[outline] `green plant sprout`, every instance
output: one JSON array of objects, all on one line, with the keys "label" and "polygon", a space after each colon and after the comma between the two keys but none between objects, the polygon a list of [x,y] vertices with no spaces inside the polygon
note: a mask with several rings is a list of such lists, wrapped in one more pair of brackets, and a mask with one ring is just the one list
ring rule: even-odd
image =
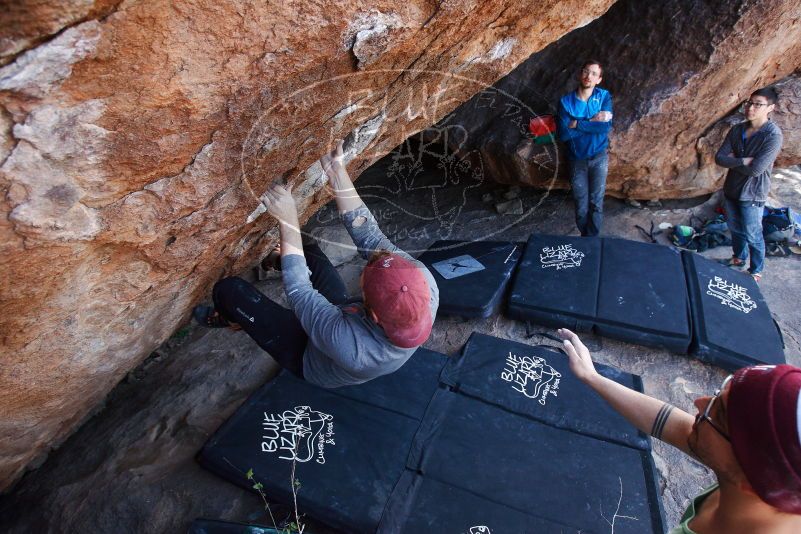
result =
[{"label": "green plant sprout", "polygon": [[298,512],[297,503],[297,492],[301,486],[301,481],[294,478],[295,466],[295,462],[293,461],[291,477],[291,483],[293,495],[295,520],[286,524],[286,519],[282,522],[287,526],[279,527],[270,507],[270,504],[263,490],[264,486],[261,482],[257,482],[254,477],[254,472],[251,467],[245,474],[247,480],[253,482],[252,488],[257,491],[261,498],[275,530],[280,534],[302,534],[305,529],[305,525],[300,520],[301,516]]}]

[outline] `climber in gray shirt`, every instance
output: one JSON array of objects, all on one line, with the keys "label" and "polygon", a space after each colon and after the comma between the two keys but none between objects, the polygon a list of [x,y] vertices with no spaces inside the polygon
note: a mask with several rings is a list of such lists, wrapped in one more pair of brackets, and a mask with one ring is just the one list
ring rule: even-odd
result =
[{"label": "climber in gray shirt", "polygon": [[242,328],[281,365],[308,382],[328,388],[357,384],[393,372],[402,366],[422,343],[429,337],[439,302],[438,288],[432,275],[424,265],[396,247],[380,230],[374,218],[357,193],[343,163],[342,142],[335,149],[319,160],[330,181],[342,220],[359,252],[368,262],[359,278],[363,299],[351,303],[340,276],[313,240],[301,238],[297,210],[290,188],[282,185],[273,185],[262,199],[269,213],[278,220],[281,237],[280,251],[282,275],[290,311],[275,303],[241,278],[230,277],[216,282],[213,293],[214,307],[197,307],[194,315],[200,323],[210,327],[231,326]]},{"label": "climber in gray shirt", "polygon": [[729,131],[715,158],[717,164],[728,169],[723,189],[727,222],[732,235],[733,256],[721,263],[741,271],[746,265],[746,258],[750,257],[749,272],[757,283],[761,278],[764,265],[765,245],[762,233],[762,211],[769,192],[773,164],[781,148],[783,137],[781,129],[767,117],[774,109],[779,96],[773,88],[756,90],[744,104],[743,111],[747,120],[732,127]]}]

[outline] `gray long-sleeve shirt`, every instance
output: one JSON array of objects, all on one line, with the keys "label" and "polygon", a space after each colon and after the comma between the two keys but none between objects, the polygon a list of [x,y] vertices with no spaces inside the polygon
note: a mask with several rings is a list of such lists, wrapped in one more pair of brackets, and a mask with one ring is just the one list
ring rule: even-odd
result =
[{"label": "gray long-sleeve shirt", "polygon": [[[773,164],[781,148],[783,135],[779,127],[770,120],[747,139],[744,135],[749,123],[743,122],[731,127],[715,158],[716,164],[729,169],[723,187],[724,195],[732,201],[766,202],[770,187],[770,181]],[[745,165],[743,159],[751,156],[753,160],[750,165]]]},{"label": "gray long-sleeve shirt", "polygon": [[[338,306],[331,303],[312,287],[305,259],[299,255],[287,255],[282,258],[282,276],[288,301],[309,337],[308,344],[304,353],[304,377],[308,382],[327,388],[333,388],[362,383],[374,378],[393,372],[402,366],[416,350],[397,347],[388,340],[382,328],[368,317],[362,304]],[[386,250],[400,255],[412,262],[423,272],[429,286],[431,295],[430,301],[431,319],[434,321],[439,302],[438,288],[435,279],[424,265],[396,247],[380,230],[374,218],[365,205],[342,215],[343,222],[361,255],[366,259],[376,250]],[[360,221],[364,218],[362,225],[354,226],[354,221]]]}]

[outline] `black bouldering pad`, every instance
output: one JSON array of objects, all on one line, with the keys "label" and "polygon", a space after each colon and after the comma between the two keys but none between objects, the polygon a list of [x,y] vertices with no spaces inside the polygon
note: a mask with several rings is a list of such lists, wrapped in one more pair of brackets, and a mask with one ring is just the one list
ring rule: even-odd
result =
[{"label": "black bouldering pad", "polygon": [[[457,391],[529,418],[583,434],[645,450],[650,450],[650,442],[647,436],[635,428],[570,371],[567,356],[554,347],[529,345],[474,332],[458,357],[451,358],[442,373],[442,382]],[[641,377],[601,364],[596,364],[599,373],[631,389],[642,391]]]},{"label": "black bouldering pad", "polygon": [[[211,438],[197,456],[204,467],[234,483],[252,491],[253,481],[263,483],[263,490],[269,499],[287,505],[293,502],[291,472],[295,465],[295,480],[299,481],[297,499],[299,511],[345,532],[374,532],[393,488],[403,472],[412,439],[420,424],[419,420],[363,402],[341,396],[299,380],[284,372],[251,396]],[[252,469],[254,481],[247,480],[246,473]]]},{"label": "black bouldering pad", "polygon": [[378,530],[382,534],[408,534],[441,533],[467,534],[544,533],[577,532],[579,528],[573,525],[551,521],[509,507],[502,503],[483,498],[453,486],[407,471],[401,478],[388,504]]},{"label": "black bouldering pad", "polygon": [[422,476],[490,501],[501,503],[517,511],[586,532],[609,532],[612,524],[616,533],[664,533],[665,529],[655,470],[650,452],[595,438],[535,421],[459,393],[438,389],[416,439],[409,460],[409,468]]},{"label": "black bouldering pad", "polygon": [[355,386],[348,386],[327,390],[333,394],[369,404],[410,417],[419,421],[423,416],[434,391],[438,386],[440,373],[449,358],[445,355],[420,347],[402,367],[392,373]]},{"label": "black bouldering pad", "polygon": [[193,521],[188,530],[187,534],[283,534],[278,530],[260,525],[256,525],[218,520],[200,518]]},{"label": "black bouldering pad", "polygon": [[680,353],[687,353],[691,339],[689,301],[680,251],[674,247],[614,238],[603,238],[601,269],[595,329],[600,335],[637,344],[661,348]]},{"label": "black bouldering pad", "polygon": [[477,241],[471,242],[443,240],[436,242],[417,259],[426,265],[435,278],[439,291],[439,313],[446,315],[454,315],[469,318],[486,318],[500,309],[509,280],[522,253],[523,245],[518,243],[495,241]]},{"label": "black bouldering pad", "polygon": [[690,351],[693,356],[731,371],[744,366],[763,364],[781,364],[786,363],[781,336],[756,282],[746,273],[741,273],[694,253],[685,251],[683,257],[689,289],[694,334]]},{"label": "black bouldering pad", "polygon": [[592,327],[596,314],[601,258],[601,239],[592,237],[574,237],[533,234],[529,239],[513,280],[507,311],[510,317],[554,327],[565,327],[584,332]]}]

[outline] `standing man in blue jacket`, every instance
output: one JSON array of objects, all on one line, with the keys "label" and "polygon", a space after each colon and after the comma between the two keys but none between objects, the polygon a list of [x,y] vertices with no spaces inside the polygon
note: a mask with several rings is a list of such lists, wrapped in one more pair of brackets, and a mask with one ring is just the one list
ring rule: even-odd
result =
[{"label": "standing man in blue jacket", "polygon": [[612,126],[612,102],[610,93],[606,90],[596,86],[601,82],[603,73],[602,65],[597,61],[591,60],[584,63],[578,76],[579,84],[578,89],[562,97],[559,104],[558,121],[558,138],[566,144],[571,184],[576,207],[576,224],[582,236],[597,236],[600,232],[603,215],[603,204],[608,166],[607,148],[608,144],[608,135]]},{"label": "standing man in blue jacket", "polygon": [[727,222],[732,235],[733,256],[723,263],[738,270],[746,268],[746,258],[750,258],[749,273],[758,282],[761,278],[764,265],[765,245],[762,229],[763,207],[769,194],[772,167],[783,143],[783,135],[779,127],[769,119],[769,113],[773,111],[779,96],[773,88],[764,88],[754,92],[744,104],[743,112],[747,121],[737,124],[730,129],[716,156],[716,163],[728,169],[723,189]]}]

